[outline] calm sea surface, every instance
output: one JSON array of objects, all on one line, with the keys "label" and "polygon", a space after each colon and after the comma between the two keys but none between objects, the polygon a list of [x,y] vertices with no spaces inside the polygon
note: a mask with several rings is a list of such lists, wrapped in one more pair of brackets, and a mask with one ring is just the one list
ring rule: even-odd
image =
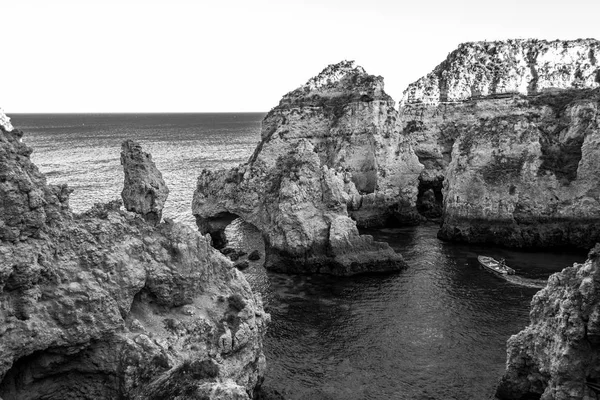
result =
[{"label": "calm sea surface", "polygon": [[[530,300],[538,289],[526,286],[585,258],[585,254],[525,253],[490,247],[459,245],[441,242],[436,237],[437,226],[427,225],[413,228],[377,230],[366,232],[389,244],[403,254],[410,266],[408,270],[398,274],[340,279],[315,276],[289,276],[265,272],[260,261],[252,263],[246,274],[253,287],[261,293],[273,320],[264,344],[269,368],[266,384],[292,399],[490,399],[504,368],[507,339],[527,325]],[[25,131],[24,140],[34,148],[33,160],[47,176],[50,183],[67,183],[76,190],[71,197],[71,206],[77,211],[83,211],[94,203],[119,198],[123,179],[119,158],[121,141],[128,138],[140,141],[145,150],[151,152],[171,191],[164,214],[193,226],[190,206],[197,175],[204,168],[230,167],[247,160],[259,139],[262,114],[248,114],[134,114],[91,115],[11,115],[13,125]],[[478,253],[505,258],[519,276],[508,281],[482,270],[475,259]],[[229,231],[232,245],[246,250],[261,249],[263,245],[250,226],[236,221]]]}]

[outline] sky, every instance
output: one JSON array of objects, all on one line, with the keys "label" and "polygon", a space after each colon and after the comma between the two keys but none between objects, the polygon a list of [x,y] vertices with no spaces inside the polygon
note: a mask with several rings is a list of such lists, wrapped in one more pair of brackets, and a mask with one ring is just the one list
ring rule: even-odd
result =
[{"label": "sky", "polygon": [[462,42],[516,38],[563,39],[600,38],[600,0],[495,0],[396,0],[254,0],[193,1],[189,0],[0,0],[0,25],[2,33],[0,71],[0,105],[6,113],[45,112],[265,112],[276,106],[283,95],[301,85],[329,64],[353,59],[371,74],[384,76],[386,92],[399,102],[406,86],[429,72]]}]

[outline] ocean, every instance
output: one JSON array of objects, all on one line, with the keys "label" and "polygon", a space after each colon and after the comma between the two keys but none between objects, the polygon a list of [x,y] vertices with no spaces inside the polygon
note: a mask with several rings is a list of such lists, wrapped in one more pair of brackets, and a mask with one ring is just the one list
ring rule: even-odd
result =
[{"label": "ocean", "polygon": [[[411,268],[398,274],[344,278],[286,275],[266,272],[259,261],[244,272],[253,288],[261,294],[273,319],[264,342],[268,368],[265,385],[277,390],[288,399],[374,400],[395,399],[490,399],[505,368],[507,338],[527,326],[530,302],[537,289],[524,284],[542,280],[565,267],[585,260],[585,253],[519,252],[495,247],[445,243],[436,238],[437,225],[429,224],[416,227],[374,230],[365,232],[389,244],[404,256]],[[136,139],[153,157],[171,191],[163,215],[194,227],[190,206],[197,176],[203,168],[214,169],[231,167],[247,160],[260,138],[261,113],[224,113],[216,114],[10,114],[14,126],[25,132],[24,141],[35,149],[32,158],[51,183],[67,183],[75,190],[71,196],[71,206],[78,213],[97,203],[119,198],[123,180],[120,162],[120,143],[125,139]],[[232,246],[250,251],[264,246],[250,226],[238,221],[229,230]],[[503,259],[518,272],[519,278],[507,280],[487,272],[479,266],[476,258],[479,253]]]}]

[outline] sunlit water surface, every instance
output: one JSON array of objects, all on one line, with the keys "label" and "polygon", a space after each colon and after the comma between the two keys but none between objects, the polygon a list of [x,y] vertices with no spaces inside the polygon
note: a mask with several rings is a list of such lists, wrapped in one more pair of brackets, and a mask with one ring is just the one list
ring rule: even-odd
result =
[{"label": "sunlit water surface", "polygon": [[[385,242],[403,254],[411,268],[398,274],[344,278],[309,276],[290,276],[265,272],[262,266],[264,251],[262,242],[252,227],[237,220],[228,231],[232,247],[260,250],[263,256],[245,272],[252,286],[261,293],[273,320],[264,342],[268,365],[266,384],[292,399],[484,399],[491,397],[505,364],[507,339],[527,325],[530,300],[537,291],[535,287],[550,274],[585,258],[583,254],[514,252],[499,248],[450,244],[437,240],[435,225],[365,232]],[[119,158],[121,141],[128,138],[140,141],[146,151],[151,152],[171,191],[164,214],[193,227],[190,205],[197,176],[202,169],[230,167],[247,160],[259,139],[262,114],[123,114],[115,115],[13,115],[13,125],[25,131],[24,140],[35,149],[33,160],[48,177],[49,183],[67,183],[76,190],[71,197],[71,206],[79,213],[97,202],[105,202],[119,197],[123,179]],[[506,259],[519,275],[507,280],[483,270],[475,259],[478,253]]]},{"label": "sunlit water surface", "polygon": [[144,150],[151,153],[170,190],[169,197],[163,215],[191,225],[193,221],[190,210],[192,196],[199,173],[205,168],[229,168],[247,160],[260,139],[260,125],[264,113],[211,113],[207,114],[23,114],[11,115],[14,127],[25,131],[24,141],[34,148],[32,159],[46,175],[50,183],[67,183],[75,190],[70,198],[70,204],[74,211],[80,212],[97,202],[106,202],[120,197],[123,184],[123,174],[120,162],[120,147],[123,140],[132,139],[141,143]]}]

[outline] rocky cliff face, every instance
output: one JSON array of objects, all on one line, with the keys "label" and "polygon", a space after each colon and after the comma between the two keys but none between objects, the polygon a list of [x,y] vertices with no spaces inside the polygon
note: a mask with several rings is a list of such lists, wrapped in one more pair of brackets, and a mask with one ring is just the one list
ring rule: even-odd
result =
[{"label": "rocky cliff face", "polygon": [[265,240],[266,250],[265,266],[269,269],[291,273],[324,273],[338,275],[350,275],[360,273],[399,270],[405,267],[403,259],[386,244],[373,241],[372,237],[358,234],[355,222],[348,216],[347,205],[359,200],[359,196],[348,174],[340,173],[323,165],[313,145],[307,139],[300,139],[289,151],[278,156],[274,163],[265,162],[260,158],[228,171],[203,171],[199,178],[193,201],[192,209],[201,231],[212,235],[216,244],[223,244],[222,230],[235,218],[240,217],[257,227],[262,233]]},{"label": "rocky cliff face", "polygon": [[16,130],[7,131],[5,123],[0,129],[0,338],[0,397],[7,399],[121,398],[132,399],[193,398],[222,399],[249,399],[262,378],[265,362],[262,350],[262,339],[269,317],[243,277],[221,254],[210,246],[210,240],[184,226],[167,222],[154,227],[135,215],[119,210],[120,202],[96,206],[84,214],[74,216],[68,208],[68,188],[46,185],[45,178],[29,160],[31,150],[20,141],[21,133]]},{"label": "rocky cliff face", "polygon": [[463,43],[430,73],[412,84],[405,90],[401,105],[438,105],[449,102],[461,101],[483,97],[516,93],[526,95],[531,95],[557,89],[592,88],[600,86],[600,74],[598,70],[600,47],[600,41],[593,39],[566,41],[550,41],[531,39],[517,39],[504,41]]},{"label": "rocky cliff face", "polygon": [[597,395],[591,386],[600,384],[600,245],[596,245],[585,264],[577,264],[551,276],[546,287],[534,296],[530,315],[530,325],[520,333],[511,337],[508,342],[507,359],[507,369],[498,387],[497,396],[501,399],[532,399],[537,398],[545,400],[596,399]]},{"label": "rocky cliff face", "polygon": [[305,84],[283,96],[278,106],[272,109],[263,121],[261,140],[249,163],[260,161],[269,166],[274,165],[280,155],[288,153],[301,139],[311,141],[322,164],[339,171],[348,172],[360,195],[360,200],[350,212],[360,226],[381,226],[390,221],[413,222],[420,218],[415,208],[417,195],[417,178],[422,169],[405,136],[399,132],[398,117],[394,102],[384,91],[383,78],[367,74],[363,68],[351,62],[346,61],[326,67],[319,75],[312,78]]},{"label": "rocky cliff face", "polygon": [[168,188],[164,181],[160,172],[156,167],[149,153],[143,152],[140,144],[131,140],[127,140],[122,143],[121,161],[124,171],[124,187],[122,191],[122,198],[126,209],[139,214],[148,222],[156,225],[161,221],[163,208],[169,193]]},{"label": "rocky cliff face", "polygon": [[600,52],[600,42],[590,39],[573,41],[516,40],[504,42],[464,43],[431,73],[409,86],[405,93],[400,109],[403,131],[410,136],[416,153],[426,168],[420,178],[422,188],[437,188],[437,194],[443,201],[443,221],[440,238],[472,242],[489,242],[518,247],[576,246],[590,248],[600,237],[598,225],[600,206],[598,164],[600,134],[598,113],[599,103],[600,70],[596,57]]}]

